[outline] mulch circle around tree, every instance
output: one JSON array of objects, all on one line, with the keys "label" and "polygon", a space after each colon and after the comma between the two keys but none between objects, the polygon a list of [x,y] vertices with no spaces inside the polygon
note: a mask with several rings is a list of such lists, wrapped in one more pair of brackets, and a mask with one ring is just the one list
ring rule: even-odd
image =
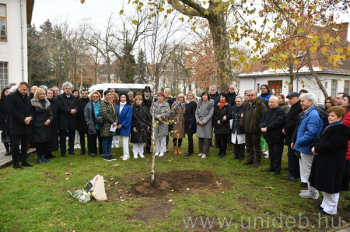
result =
[{"label": "mulch circle around tree", "polygon": [[135,195],[140,197],[152,197],[163,196],[177,192],[182,192],[186,191],[191,192],[202,192],[211,193],[231,188],[233,184],[229,181],[221,177],[214,175],[211,171],[187,170],[175,170],[173,171],[156,173],[154,182],[152,185],[150,177],[144,179],[144,180],[137,183],[131,186],[130,192]]}]

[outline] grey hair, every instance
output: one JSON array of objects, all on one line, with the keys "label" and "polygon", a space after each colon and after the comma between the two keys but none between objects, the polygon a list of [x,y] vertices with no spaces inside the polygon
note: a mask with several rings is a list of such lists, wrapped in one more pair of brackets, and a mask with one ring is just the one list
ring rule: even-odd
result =
[{"label": "grey hair", "polygon": [[9,86],[16,86],[18,85],[14,82],[10,83],[9,82]]},{"label": "grey hair", "polygon": [[276,96],[272,96],[269,98],[275,98],[278,103],[278,97]]},{"label": "grey hair", "polygon": [[19,88],[17,87],[19,86],[15,85],[11,87],[9,91],[9,93],[13,93]]},{"label": "grey hair", "polygon": [[243,103],[244,101],[244,97],[240,95],[236,96],[236,99],[239,98],[240,98]]},{"label": "grey hair", "polygon": [[236,88],[234,84],[230,85],[230,87],[232,87],[236,89]]},{"label": "grey hair", "polygon": [[51,87],[53,88],[49,88],[52,89],[57,88],[58,90],[60,89],[56,86]]},{"label": "grey hair", "polygon": [[211,85],[209,89],[213,88],[217,89],[217,86],[215,85]]},{"label": "grey hair", "polygon": [[314,105],[315,103],[316,105],[316,96],[312,93],[304,93],[306,94],[302,94],[300,97],[300,99],[305,98],[309,101],[312,101]]},{"label": "grey hair", "polygon": [[42,88],[45,92],[48,88],[48,87],[44,85],[40,85],[39,88]]},{"label": "grey hair", "polygon": [[171,91],[170,88],[166,88],[165,87],[164,92],[167,91]]},{"label": "grey hair", "polygon": [[73,89],[73,85],[69,82],[64,82],[62,85],[62,87],[63,91],[65,87],[70,86],[71,88],[72,89]]},{"label": "grey hair", "polygon": [[255,95],[257,95],[257,91],[253,89],[250,89],[249,91],[248,89],[248,93],[252,91],[256,92],[255,93]]}]

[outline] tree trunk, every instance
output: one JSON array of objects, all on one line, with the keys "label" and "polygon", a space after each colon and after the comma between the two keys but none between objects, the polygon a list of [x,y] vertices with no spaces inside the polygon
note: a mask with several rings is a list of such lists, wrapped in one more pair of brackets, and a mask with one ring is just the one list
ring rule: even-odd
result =
[{"label": "tree trunk", "polygon": [[[294,92],[293,91],[294,85],[293,87],[294,79],[294,66],[291,60],[290,59],[289,65],[289,69],[290,79],[288,87],[288,93]],[[282,84],[283,86],[283,83]]]},{"label": "tree trunk", "polygon": [[328,96],[328,94],[323,85],[320,79],[314,70],[312,66],[311,59],[310,50],[308,46],[307,50],[308,60],[308,66],[310,70],[312,75],[315,77],[316,81],[324,96],[326,99]]},{"label": "tree trunk", "polygon": [[227,92],[231,83],[232,77],[232,66],[230,58],[230,53],[229,42],[226,29],[226,24],[223,12],[221,10],[220,12],[207,19],[208,20],[213,40],[214,49],[217,68],[217,76],[218,86],[221,92]]}]

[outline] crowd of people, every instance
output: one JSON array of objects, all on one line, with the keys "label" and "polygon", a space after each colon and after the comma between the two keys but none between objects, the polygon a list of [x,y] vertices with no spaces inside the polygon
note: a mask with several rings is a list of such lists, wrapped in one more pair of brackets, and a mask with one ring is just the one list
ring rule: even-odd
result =
[{"label": "crowd of people", "polygon": [[[288,147],[288,175],[286,182],[301,182],[300,186],[308,189],[300,192],[299,196],[305,198],[318,199],[320,190],[323,194],[323,203],[316,207],[319,212],[328,215],[336,214],[340,191],[349,191],[350,173],[350,96],[339,92],[335,98],[331,96],[326,98],[324,106],[318,105],[315,95],[304,90],[283,95],[274,96],[265,84],[261,86],[259,97],[255,90],[246,90],[243,96],[237,95],[235,85],[230,85],[228,93],[219,93],[215,85],[209,87],[209,92],[202,92],[198,102],[193,92],[189,92],[185,95],[181,93],[173,99],[168,88],[151,96],[151,90],[148,86],[141,92],[116,93],[113,88],[104,91],[103,96],[97,91],[92,92],[89,98],[88,89],[77,90],[67,81],[62,86],[63,93],[59,94],[59,87],[34,86],[30,88],[25,81],[2,89],[0,103],[0,128],[7,155],[12,155],[14,169],[34,166],[27,162],[27,144],[35,145],[39,164],[50,162],[54,152],[60,150],[61,156],[66,157],[66,142],[68,136],[68,155],[76,155],[74,148],[81,148],[79,155],[89,154],[93,158],[99,154],[106,161],[116,160],[110,149],[120,146],[119,139],[123,148],[122,160],[130,160],[129,142],[131,142],[133,159],[142,158],[151,153],[151,145],[155,145],[155,156],[163,157],[169,151],[168,146],[171,136],[175,154],[182,154],[181,147],[187,133],[188,145],[185,156],[194,155],[193,134],[198,138],[199,150],[198,156],[204,159],[209,155],[210,147],[214,145],[219,151],[216,157],[225,158],[228,145],[234,147],[233,159],[256,168],[260,166],[262,155],[270,159],[270,167],[264,171],[276,176],[281,175],[281,164],[284,147]],[[245,160],[245,149],[248,155]],[[85,142],[87,136],[87,147]]]}]

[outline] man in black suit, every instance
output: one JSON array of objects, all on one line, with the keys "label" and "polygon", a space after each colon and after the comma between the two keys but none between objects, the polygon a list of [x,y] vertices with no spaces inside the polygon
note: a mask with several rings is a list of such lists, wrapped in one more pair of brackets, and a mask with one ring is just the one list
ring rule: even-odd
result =
[{"label": "man in black suit", "polygon": [[[153,99],[151,95],[150,97],[151,90],[149,86],[146,86],[144,90],[143,91],[143,103],[146,108],[147,106],[147,108],[149,111],[153,103]],[[147,138],[146,139],[146,145],[145,154],[152,154],[151,149],[151,139],[152,127],[146,134]]]},{"label": "man in black suit", "polygon": [[27,148],[29,135],[32,133],[32,126],[31,122],[33,118],[33,112],[30,100],[28,95],[28,91],[29,85],[25,82],[21,82],[15,92],[7,96],[6,100],[6,104],[10,118],[10,134],[13,140],[12,147],[13,168],[18,169],[23,169],[19,164],[18,158],[19,152],[19,146],[21,142],[21,154],[22,166],[27,167],[34,166],[27,162]]},{"label": "man in black suit", "polygon": [[59,120],[60,142],[61,155],[64,157],[66,152],[66,140],[67,132],[68,130],[69,142],[69,148],[68,150],[70,155],[76,155],[74,152],[74,142],[76,126],[76,118],[75,116],[78,110],[77,98],[71,94],[72,89],[73,85],[69,82],[65,82],[62,86],[64,93],[59,95],[58,96],[57,100],[59,108],[59,117],[58,115]]}]

